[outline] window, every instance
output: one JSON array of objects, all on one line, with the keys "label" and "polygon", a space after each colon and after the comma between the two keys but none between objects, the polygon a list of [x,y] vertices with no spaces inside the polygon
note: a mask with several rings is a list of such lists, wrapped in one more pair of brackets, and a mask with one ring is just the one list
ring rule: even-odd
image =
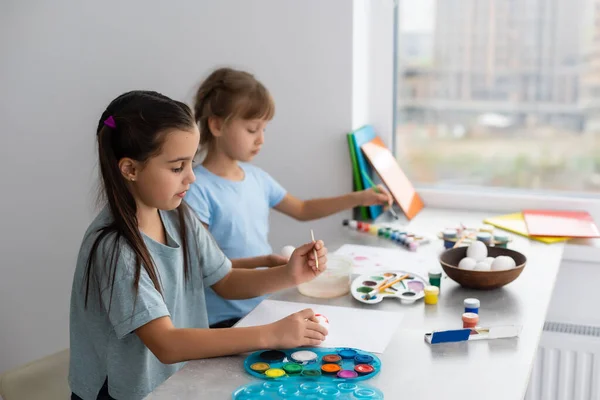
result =
[{"label": "window", "polygon": [[462,188],[489,187],[551,191],[566,194],[600,192],[600,70],[593,65],[600,65],[600,26],[594,22],[600,20],[600,10],[597,3],[588,9],[586,3],[567,0],[496,1],[490,2],[438,0],[399,0],[397,70],[395,151],[401,165],[412,181],[419,186]]}]

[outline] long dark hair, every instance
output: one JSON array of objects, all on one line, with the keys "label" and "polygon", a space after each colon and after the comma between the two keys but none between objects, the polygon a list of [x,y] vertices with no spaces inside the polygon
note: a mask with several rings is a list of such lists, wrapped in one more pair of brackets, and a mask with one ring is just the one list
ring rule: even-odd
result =
[{"label": "long dark hair", "polygon": [[[162,294],[159,276],[155,265],[138,227],[136,203],[122,175],[118,164],[120,159],[127,157],[142,163],[160,153],[166,134],[172,129],[189,130],[195,123],[191,109],[183,103],[171,99],[159,93],[150,91],[130,91],[119,96],[111,102],[100,118],[97,129],[98,156],[101,179],[101,194],[108,204],[112,219],[109,224],[99,229],[88,256],[85,277],[85,306],[87,307],[91,281],[95,280],[98,285],[98,294],[102,290],[100,282],[109,282],[111,290],[111,301],[116,273],[116,265],[123,244],[129,245],[135,257],[134,293],[137,295],[142,266],[158,291]],[[184,268],[186,280],[189,276],[189,263],[188,244],[186,238],[186,220],[190,214],[184,202],[178,208],[181,243],[184,256]],[[95,263],[94,257],[99,248],[111,248],[111,256],[102,263]],[[111,247],[99,246],[104,239],[112,239]]]}]

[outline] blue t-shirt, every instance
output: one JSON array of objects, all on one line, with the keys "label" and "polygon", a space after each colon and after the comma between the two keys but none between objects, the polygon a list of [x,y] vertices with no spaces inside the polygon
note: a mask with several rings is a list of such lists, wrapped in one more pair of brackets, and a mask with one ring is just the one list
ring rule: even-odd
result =
[{"label": "blue t-shirt", "polygon": [[[101,240],[95,255],[87,307],[84,307],[86,263],[99,228],[106,226],[113,219],[107,206],[93,221],[86,232],[80,249],[73,281],[70,309],[70,363],[69,382],[71,390],[83,399],[95,399],[106,378],[110,396],[119,399],[142,399],[181,367],[184,363],[168,365],[161,363],[134,332],[138,328],[159,317],[170,316],[175,328],[208,328],[204,289],[216,283],[229,273],[231,264],[191,210],[186,225],[190,272],[189,280],[185,281],[182,243],[179,231],[178,211],[160,211],[166,234],[167,244],[158,243],[142,233],[143,238],[157,269],[163,295],[156,290],[150,278],[142,267],[140,276],[137,297],[134,291],[135,256],[131,248],[121,240],[119,244],[114,275],[114,286],[111,290],[112,277],[107,272],[113,256],[112,247],[116,235],[111,233]],[[101,289],[97,291],[98,281]]]},{"label": "blue t-shirt", "polygon": [[[284,198],[286,191],[271,176],[261,169],[250,164],[240,163],[245,175],[243,181],[233,181],[217,176],[201,165],[195,166],[196,181],[191,186],[185,198],[187,202],[195,211],[201,221],[209,226],[209,230],[226,256],[230,259],[253,257],[271,254],[273,250],[268,242],[270,208],[274,207]],[[226,300],[217,295],[212,289],[206,288],[206,295],[209,323],[212,324],[234,318],[242,318],[265,298],[264,296],[245,300]]]}]

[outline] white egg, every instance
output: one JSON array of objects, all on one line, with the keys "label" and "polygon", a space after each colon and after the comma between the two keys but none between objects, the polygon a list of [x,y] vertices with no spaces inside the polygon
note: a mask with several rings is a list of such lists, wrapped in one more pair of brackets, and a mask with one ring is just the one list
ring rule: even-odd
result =
[{"label": "white egg", "polygon": [[483,242],[479,241],[475,241],[469,245],[466,255],[471,258],[475,259],[476,261],[480,261],[484,260],[487,256],[488,255],[488,251],[486,246]]},{"label": "white egg", "polygon": [[315,314],[316,319],[317,319],[319,324],[326,328],[328,331],[329,329],[329,321],[324,315],[320,314]]},{"label": "white egg", "polygon": [[473,270],[475,266],[478,262],[472,258],[468,257],[465,257],[459,262],[458,267],[459,269],[472,270]]},{"label": "white egg", "polygon": [[508,256],[498,256],[494,261],[491,266],[491,269],[496,271],[499,270],[506,270],[514,268],[516,265],[514,259]]},{"label": "white egg", "polygon": [[282,247],[281,254],[284,258],[285,257],[289,259],[296,247],[289,245]]},{"label": "white egg", "polygon": [[483,261],[481,261],[477,263],[474,268],[475,271],[490,271],[491,269],[490,265],[487,263]]},{"label": "white egg", "polygon": [[491,266],[493,262],[496,259],[493,257],[487,257],[482,261],[484,262]]}]

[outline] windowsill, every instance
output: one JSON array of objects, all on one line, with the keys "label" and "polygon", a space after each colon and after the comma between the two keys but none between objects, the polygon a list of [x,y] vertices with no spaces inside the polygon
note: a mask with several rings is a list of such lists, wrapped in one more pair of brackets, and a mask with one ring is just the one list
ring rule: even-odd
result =
[{"label": "windowsill", "polygon": [[[600,221],[600,199],[591,198],[550,196],[537,194],[503,192],[499,190],[488,190],[484,187],[480,190],[466,191],[448,189],[416,188],[427,207],[435,208],[489,212],[490,216],[517,212],[523,209],[540,209],[573,210],[584,210],[590,213],[595,221]],[[563,260],[593,263],[600,262],[600,239],[572,239],[565,244],[563,256]]]},{"label": "windowsill", "polygon": [[568,261],[592,263],[596,263],[600,262],[600,239],[574,239],[566,243],[563,253],[563,260]]}]

